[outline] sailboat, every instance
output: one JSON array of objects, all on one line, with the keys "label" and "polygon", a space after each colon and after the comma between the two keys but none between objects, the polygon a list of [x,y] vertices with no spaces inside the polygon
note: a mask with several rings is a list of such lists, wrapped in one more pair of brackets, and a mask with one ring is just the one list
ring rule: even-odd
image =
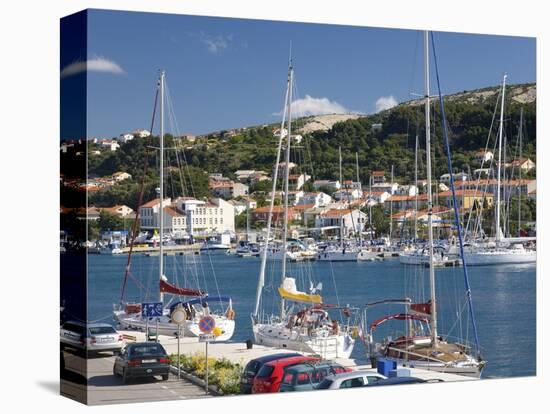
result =
[{"label": "sailboat", "polygon": [[506,80],[507,75],[503,76],[501,96],[500,121],[498,143],[497,178],[495,212],[495,236],[494,243],[472,243],[465,253],[468,263],[473,266],[484,265],[513,264],[527,264],[536,262],[536,249],[525,249],[521,238],[504,238],[501,226],[501,185],[502,147],[504,123],[504,111]]},{"label": "sailboat", "polygon": [[[254,312],[251,316],[254,337],[257,344],[312,353],[319,355],[326,360],[340,357],[347,358],[351,355],[355,342],[349,322],[340,324],[334,319],[330,319],[328,311],[340,307],[325,304],[321,294],[323,284],[310,282],[308,291],[298,289],[296,278],[287,274],[287,264],[288,258],[286,254],[281,255],[281,265],[280,284],[276,291],[279,302],[279,314],[268,314],[261,310],[262,294],[265,290],[265,272],[269,246],[268,244],[262,253]],[[293,66],[291,58],[289,63],[285,101],[281,126],[282,132],[287,116],[287,135],[280,134],[275,166],[279,165],[283,143],[286,137],[284,183],[284,222],[281,251],[286,252],[288,228],[288,192],[292,113],[291,109],[293,84]],[[271,197],[266,234],[267,244],[270,239],[274,202],[274,197]],[[279,168],[274,168],[272,195],[275,194]],[[349,321],[350,308],[339,308]]]},{"label": "sailboat", "polygon": [[[433,198],[431,180],[430,100],[429,79],[429,32],[424,32],[424,82],[427,176],[428,204],[428,256],[430,300],[424,303],[415,303],[409,298],[384,300],[367,304],[365,308],[364,321],[365,342],[371,359],[383,358],[395,361],[398,366],[414,367],[469,376],[479,377],[485,364],[480,353],[467,270],[466,261],[462,255],[468,307],[475,337],[475,356],[470,346],[464,343],[454,342],[440,335],[438,331],[438,303],[436,299],[434,261],[434,248],[432,214],[433,206]],[[396,338],[388,337],[377,344],[374,340],[374,332],[381,325],[392,320],[405,321],[405,332]],[[404,312],[385,315],[367,325],[367,313],[374,307],[387,304],[405,306]],[[439,92],[444,131],[447,148],[449,172],[452,170],[443,102],[440,90]],[[454,202],[455,220],[458,231],[459,245],[462,254],[463,244],[457,206]],[[454,180],[451,174],[451,188],[454,196]]]},{"label": "sailboat", "polygon": [[[124,303],[124,291],[130,270],[133,242],[130,247],[120,301],[114,308],[113,319],[124,329],[133,329],[146,331],[150,328],[163,335],[176,336],[182,332],[183,336],[196,337],[200,336],[199,322],[202,317],[209,315],[214,317],[217,335],[214,341],[226,341],[232,337],[235,327],[234,312],[231,298],[227,296],[221,296],[211,297],[203,290],[179,287],[169,282],[165,274],[163,245],[164,237],[164,210],[166,202],[164,195],[164,116],[165,72],[161,70],[157,93],[160,94],[160,149],[159,226],[159,291],[158,302],[163,304],[162,317],[147,317],[142,315],[141,303]],[[188,316],[181,329],[173,322],[171,317],[172,313],[178,307],[182,307]],[[172,300],[165,303],[165,295],[172,295]],[[218,304],[223,311],[218,313],[213,310]],[[179,299],[183,297],[192,297],[186,301]],[[137,224],[133,232],[136,236]]]}]

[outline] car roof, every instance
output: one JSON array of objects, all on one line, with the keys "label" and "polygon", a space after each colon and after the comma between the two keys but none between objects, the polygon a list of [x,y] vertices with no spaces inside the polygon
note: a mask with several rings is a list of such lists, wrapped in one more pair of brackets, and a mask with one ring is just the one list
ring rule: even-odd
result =
[{"label": "car roof", "polygon": [[323,362],[315,363],[306,363],[308,362],[298,364],[291,367],[286,370],[288,374],[288,372],[303,372],[311,370],[312,368],[315,369],[334,367],[338,367],[341,365],[332,362],[322,361]]},{"label": "car roof", "polygon": [[309,361],[317,361],[318,359],[314,357],[300,356],[294,356],[296,357],[291,357],[278,360],[271,361],[266,364],[267,365],[274,366],[278,364],[287,366],[293,364]]},{"label": "car roof", "polygon": [[356,370],[358,371],[346,372],[333,375],[330,376],[330,379],[343,380],[351,378],[354,378],[362,376],[378,376],[382,378],[386,379],[386,377],[380,374],[375,370]]},{"label": "car roof", "polygon": [[293,357],[297,357],[304,356],[298,353],[278,353],[276,354],[271,354],[262,356],[254,359],[248,362],[256,362],[265,363],[281,359],[284,359]]},{"label": "car roof", "polygon": [[66,324],[72,324],[80,326],[89,328],[94,327],[110,327],[114,329],[115,329],[112,325],[105,323],[87,323],[89,324],[80,321],[70,320],[67,321],[63,323]]},{"label": "car roof", "polygon": [[420,378],[414,377],[392,377],[382,380],[378,381],[371,385],[389,385],[393,384],[410,383],[417,383],[426,382],[426,381]]}]

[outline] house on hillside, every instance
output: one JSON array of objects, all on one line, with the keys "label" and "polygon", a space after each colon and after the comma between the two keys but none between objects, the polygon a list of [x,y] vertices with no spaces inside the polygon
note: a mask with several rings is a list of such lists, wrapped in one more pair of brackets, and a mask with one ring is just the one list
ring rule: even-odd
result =
[{"label": "house on hillside", "polygon": [[133,177],[128,173],[119,171],[113,174],[112,175],[112,179],[116,182],[124,181],[125,180],[130,179]]},{"label": "house on hillside", "polygon": [[307,205],[311,204],[315,207],[322,207],[327,205],[333,201],[331,197],[327,194],[323,192],[310,192],[304,194],[299,203],[301,205]]},{"label": "house on hillside", "polygon": [[125,205],[117,205],[110,207],[106,207],[100,208],[100,210],[119,217],[127,217],[131,215],[133,215],[134,211],[133,209]]},{"label": "house on hillside", "polygon": [[520,168],[523,172],[527,172],[535,168],[535,164],[532,160],[527,158],[528,159],[524,159],[514,160],[510,163],[505,166],[511,168],[517,169],[516,170]]},{"label": "house on hillside", "polygon": [[493,160],[494,154],[490,151],[483,149],[475,152],[473,159],[475,161],[479,163],[483,163],[492,161]]},{"label": "house on hillside", "polygon": [[313,187],[317,190],[324,188],[330,189],[333,190],[338,190],[341,188],[341,184],[339,180],[315,180],[313,183]]},{"label": "house on hillside", "polygon": [[307,174],[302,173],[298,174],[289,174],[288,178],[289,180],[289,188],[295,190],[300,190],[308,180],[312,179],[310,178],[312,177]]},{"label": "house on hillside", "polygon": [[371,174],[372,184],[380,184],[385,182],[385,173],[386,172],[378,170],[380,171],[372,171]]},{"label": "house on hillside", "polygon": [[349,235],[355,233],[363,231],[367,222],[367,214],[364,213],[357,209],[331,209],[323,212],[318,215],[315,220],[315,228],[334,227],[339,227],[342,225],[345,235]]}]

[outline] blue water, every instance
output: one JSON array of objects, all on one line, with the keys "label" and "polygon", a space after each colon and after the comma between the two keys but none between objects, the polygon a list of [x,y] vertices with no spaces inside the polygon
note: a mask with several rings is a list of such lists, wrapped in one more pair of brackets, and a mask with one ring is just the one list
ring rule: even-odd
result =
[{"label": "blue water", "polygon": [[[483,377],[506,377],[536,375],[536,266],[511,266],[471,267],[469,272],[480,343],[483,357],[488,363],[483,373]],[[323,282],[322,294],[325,303],[358,306],[381,299],[411,297],[418,301],[429,299],[427,270],[402,265],[394,259],[376,262],[340,263],[315,262],[291,264],[289,271],[299,281],[308,280],[308,275],[314,275],[315,282]],[[250,315],[253,310],[260,262],[259,258],[241,258],[234,256],[203,256],[194,258],[179,256],[166,258],[166,275],[171,279],[174,274],[178,274],[178,284],[207,289],[210,295],[231,295],[236,315],[236,329],[232,341],[243,341],[252,337]],[[88,303],[89,320],[109,320],[114,303],[119,301],[122,281],[127,258],[122,256],[89,255]],[[464,285],[462,268],[436,269],[436,283],[439,312],[439,332],[459,337],[473,342],[474,338],[465,307]],[[140,301],[155,300],[158,290],[158,257],[133,256],[132,275],[127,284],[126,299]],[[276,310],[276,301],[272,291],[278,284],[278,264],[268,263],[266,277],[267,293],[263,308],[270,312]],[[387,313],[400,312],[400,307],[385,305],[367,314],[369,322]],[[391,321],[376,332],[381,335],[392,334],[403,322]],[[352,357],[365,359],[365,346],[357,341]],[[457,314],[466,315],[457,319]],[[143,286],[140,290],[137,281]]]}]

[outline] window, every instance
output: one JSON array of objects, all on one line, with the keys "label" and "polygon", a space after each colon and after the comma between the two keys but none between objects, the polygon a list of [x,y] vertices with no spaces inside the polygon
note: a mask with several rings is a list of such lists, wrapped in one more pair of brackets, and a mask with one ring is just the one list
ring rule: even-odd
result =
[{"label": "window", "polygon": [[366,379],[368,384],[372,384],[380,380],[382,378],[375,376],[367,376]]},{"label": "window", "polygon": [[274,370],[274,367],[268,364],[266,364],[262,366],[258,372],[257,375],[258,378],[266,378],[270,377]]},{"label": "window", "polygon": [[115,329],[113,327],[109,326],[104,326],[106,327],[93,327],[89,328],[89,331],[91,335],[111,334],[116,333]]},{"label": "window", "polygon": [[361,387],[365,385],[363,381],[363,378],[359,377],[360,378],[354,378],[343,381],[340,386],[340,389],[348,388]]},{"label": "window", "polygon": [[298,373],[297,376],[296,381],[296,385],[304,385],[309,384],[311,383],[311,379],[309,373]]}]

